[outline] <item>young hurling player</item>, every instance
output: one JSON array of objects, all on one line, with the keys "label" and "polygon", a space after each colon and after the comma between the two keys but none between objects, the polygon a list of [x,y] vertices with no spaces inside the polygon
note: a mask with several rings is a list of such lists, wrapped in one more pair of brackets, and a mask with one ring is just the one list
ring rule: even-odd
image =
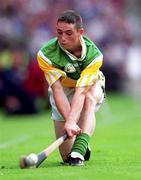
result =
[{"label": "young hurling player", "polygon": [[102,73],[99,69],[102,65],[103,59],[103,55],[93,42],[88,38],[84,36],[84,30],[81,16],[76,12],[71,10],[67,10],[60,15],[57,21],[56,28],[57,33],[57,37],[53,38],[42,47],[39,51],[37,56],[39,65],[43,71],[45,75],[47,81],[50,87],[49,92],[50,101],[52,109],[52,118],[54,122],[56,136],[57,138],[64,134],[65,130],[70,138],[60,146],[60,153],[64,162],[67,162],[71,165],[84,165],[84,160],[88,160],[90,155],[89,140],[93,133],[96,123],[95,113],[99,108],[104,98],[104,94],[103,90],[105,83],[104,77]]}]

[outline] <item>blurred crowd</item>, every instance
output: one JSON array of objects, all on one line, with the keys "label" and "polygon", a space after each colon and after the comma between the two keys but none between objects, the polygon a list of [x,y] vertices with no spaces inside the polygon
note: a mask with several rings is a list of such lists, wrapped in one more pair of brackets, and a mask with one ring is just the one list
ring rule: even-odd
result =
[{"label": "blurred crowd", "polygon": [[36,103],[39,98],[48,100],[47,93],[48,85],[44,78],[44,75],[38,67],[36,56],[37,52],[42,45],[56,34],[55,30],[56,20],[59,14],[66,9],[73,9],[78,11],[83,17],[85,29],[85,34],[92,39],[104,54],[104,64],[102,69],[106,77],[106,88],[110,91],[117,91],[125,89],[130,82],[135,82],[138,84],[141,78],[141,73],[140,69],[141,65],[141,61],[139,57],[141,56],[141,48],[140,44],[141,40],[140,22],[139,17],[140,12],[139,8],[141,4],[138,0],[133,1],[129,0],[80,0],[82,1],[74,0],[1,0],[0,11],[0,106],[5,108],[6,113],[10,114],[37,113],[38,109]]}]

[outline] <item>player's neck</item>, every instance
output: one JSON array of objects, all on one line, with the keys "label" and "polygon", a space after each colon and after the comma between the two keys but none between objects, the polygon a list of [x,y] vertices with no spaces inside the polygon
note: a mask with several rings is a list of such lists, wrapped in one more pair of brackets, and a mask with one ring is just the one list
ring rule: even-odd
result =
[{"label": "player's neck", "polygon": [[68,51],[76,57],[79,58],[81,57],[82,50],[82,46],[81,45],[76,48],[70,51]]}]

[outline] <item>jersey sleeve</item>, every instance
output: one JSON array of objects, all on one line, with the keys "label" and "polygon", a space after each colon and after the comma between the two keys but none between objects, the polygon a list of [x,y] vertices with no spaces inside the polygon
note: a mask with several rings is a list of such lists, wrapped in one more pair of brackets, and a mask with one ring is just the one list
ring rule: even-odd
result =
[{"label": "jersey sleeve", "polygon": [[51,86],[61,77],[66,77],[66,73],[63,71],[53,66],[52,62],[44,55],[42,51],[39,51],[37,55],[37,58],[39,66],[44,73],[45,75],[45,77],[50,86]]},{"label": "jersey sleeve", "polygon": [[81,75],[79,79],[77,81],[76,87],[82,87],[90,85],[92,85],[97,81],[100,67],[102,66],[103,60],[103,56],[101,53],[101,55],[94,59],[81,73]]}]

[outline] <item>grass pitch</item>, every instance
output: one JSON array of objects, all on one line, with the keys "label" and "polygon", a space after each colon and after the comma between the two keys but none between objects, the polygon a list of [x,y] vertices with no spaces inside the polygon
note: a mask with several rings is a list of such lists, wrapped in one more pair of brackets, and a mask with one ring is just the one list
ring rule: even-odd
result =
[{"label": "grass pitch", "polygon": [[19,157],[22,155],[27,155],[32,152],[38,153],[52,143],[55,139],[53,124],[50,118],[50,111],[33,116],[18,116],[8,117],[0,114],[0,179],[5,180],[17,180],[24,179],[43,180],[47,179],[52,180],[52,179],[71,180],[94,180],[92,179],[101,180],[112,180],[141,179],[141,97],[137,97],[135,98],[123,95],[108,95],[107,100],[101,109],[97,114],[97,126],[94,135],[91,139],[90,143],[92,150],[91,160],[85,163],[85,167],[74,167],[64,166],[60,164],[61,160],[58,150],[52,153],[43,163],[38,169],[19,169]]}]

